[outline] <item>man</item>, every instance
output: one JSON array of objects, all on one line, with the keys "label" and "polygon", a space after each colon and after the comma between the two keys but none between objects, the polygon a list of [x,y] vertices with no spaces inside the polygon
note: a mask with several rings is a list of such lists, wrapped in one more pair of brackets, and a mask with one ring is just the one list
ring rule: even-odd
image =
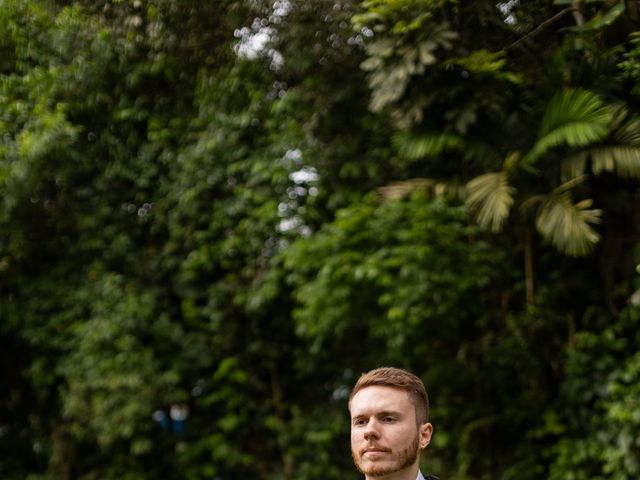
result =
[{"label": "man", "polygon": [[358,380],[351,393],[349,400],[349,407],[351,418],[351,450],[355,465],[365,476],[366,480],[429,480],[437,477],[423,477],[419,470],[420,452],[427,447],[432,437],[433,427],[428,421],[429,407],[428,396],[423,383],[417,376],[405,370],[391,367],[383,367],[365,373]]}]

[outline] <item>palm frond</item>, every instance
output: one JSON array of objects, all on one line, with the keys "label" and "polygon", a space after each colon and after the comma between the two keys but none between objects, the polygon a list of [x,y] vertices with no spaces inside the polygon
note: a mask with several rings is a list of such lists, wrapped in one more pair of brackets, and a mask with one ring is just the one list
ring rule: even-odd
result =
[{"label": "palm frond", "polygon": [[545,112],[542,122],[538,140],[526,158],[527,163],[531,163],[552,148],[562,145],[567,145],[573,147],[583,147],[600,140],[606,137],[610,130],[610,126],[613,116],[610,108],[592,92],[586,90],[568,89],[556,95],[550,102]]},{"label": "palm frond", "polygon": [[[638,146],[640,147],[640,118],[634,117],[630,118],[625,118],[623,123],[615,131],[613,135],[614,141],[619,144]],[[625,115],[626,112],[622,111],[619,115]]]},{"label": "palm frond", "polygon": [[548,240],[560,251],[571,256],[583,256],[589,253],[600,238],[599,234],[590,226],[600,222],[601,209],[590,209],[593,200],[587,199],[575,204],[572,203],[570,194],[567,190],[563,192],[549,195],[542,204],[538,213],[536,221],[536,226],[541,235]]},{"label": "palm frond", "polygon": [[616,172],[619,176],[627,178],[640,178],[640,147],[624,146],[613,146],[594,149],[591,153],[594,174],[598,174],[603,171]]},{"label": "palm frond", "polygon": [[434,183],[434,180],[426,178],[416,178],[407,180],[395,182],[378,188],[378,193],[382,196],[384,200],[398,200],[406,197],[418,189],[427,189],[433,187]]},{"label": "palm frond", "polygon": [[488,160],[495,159],[497,165],[502,154],[500,150],[494,146],[481,140],[469,140],[467,137],[463,153],[465,159],[471,159],[480,160],[484,162]]},{"label": "palm frond", "polygon": [[[614,122],[618,124],[616,129],[608,139],[606,144],[598,145],[579,152],[566,159],[562,165],[563,180],[586,172],[587,166],[587,158],[591,158],[591,166],[593,173],[597,175],[604,171],[617,173],[620,177],[631,178],[640,178],[640,119],[636,118],[628,119],[624,118],[623,120]],[[626,111],[618,109],[617,114],[622,117],[626,117]]]},{"label": "palm frond", "polygon": [[408,180],[395,182],[378,188],[378,192],[384,200],[398,200],[406,197],[418,190],[425,190],[431,195],[435,197],[447,196],[451,198],[461,199],[463,196],[463,186],[453,182],[447,183],[443,182],[439,182],[433,179],[425,178],[414,178]]},{"label": "palm frond", "polygon": [[[622,177],[633,178],[640,178],[640,118],[634,117],[628,118],[624,115],[625,120],[620,127],[615,130],[612,136],[612,141],[614,145],[610,150],[610,152],[616,172]],[[595,174],[605,168],[601,168],[595,154],[593,157],[593,168]],[[627,112],[621,112],[622,115]]]},{"label": "palm frond", "polygon": [[[610,110],[599,97],[589,90],[567,89],[553,97],[546,109],[541,126],[540,137],[544,137],[563,127],[574,125],[591,125],[597,131],[601,131],[601,127],[605,129],[612,120],[612,115]],[[580,132],[569,132],[567,142],[578,142],[584,139]]]},{"label": "palm frond", "polygon": [[510,209],[514,201],[513,196],[515,189],[509,185],[506,172],[493,172],[478,176],[467,183],[467,194],[466,205],[471,213],[482,227],[489,228],[494,232],[500,231],[509,214]]},{"label": "palm frond", "polygon": [[400,156],[410,160],[417,160],[429,157],[436,157],[446,150],[450,150],[461,149],[464,145],[464,141],[458,136],[452,133],[442,132],[417,135],[405,132],[401,132],[393,136],[392,141]]},{"label": "palm frond", "polygon": [[561,178],[563,182],[573,178],[583,175],[587,169],[587,161],[589,156],[589,152],[585,150],[576,153],[570,156],[561,163]]}]

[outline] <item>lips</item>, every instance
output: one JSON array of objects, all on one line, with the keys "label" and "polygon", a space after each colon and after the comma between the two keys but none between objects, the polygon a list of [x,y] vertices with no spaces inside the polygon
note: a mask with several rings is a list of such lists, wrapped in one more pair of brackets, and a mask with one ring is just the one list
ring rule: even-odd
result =
[{"label": "lips", "polygon": [[391,453],[391,449],[380,447],[367,447],[365,448],[360,450],[360,455],[362,456],[368,453],[375,454]]}]

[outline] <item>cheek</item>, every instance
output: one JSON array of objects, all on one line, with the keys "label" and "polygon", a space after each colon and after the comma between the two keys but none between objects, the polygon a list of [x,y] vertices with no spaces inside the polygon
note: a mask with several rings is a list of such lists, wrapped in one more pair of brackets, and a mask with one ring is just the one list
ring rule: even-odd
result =
[{"label": "cheek", "polygon": [[363,430],[351,430],[350,437],[351,444],[354,449],[359,449],[363,442],[365,442]]},{"label": "cheek", "polygon": [[396,429],[388,432],[388,438],[395,442],[399,444],[404,443],[409,443],[420,437],[418,437],[419,433],[417,429],[413,428],[402,428],[400,429]]}]

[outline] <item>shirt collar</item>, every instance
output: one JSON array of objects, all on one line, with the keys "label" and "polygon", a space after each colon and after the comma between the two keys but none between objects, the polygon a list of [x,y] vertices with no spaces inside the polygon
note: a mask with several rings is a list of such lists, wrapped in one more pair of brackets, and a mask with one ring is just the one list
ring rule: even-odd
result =
[{"label": "shirt collar", "polygon": [[416,480],[425,480],[423,476],[419,470],[418,472],[418,476],[417,474]]}]

